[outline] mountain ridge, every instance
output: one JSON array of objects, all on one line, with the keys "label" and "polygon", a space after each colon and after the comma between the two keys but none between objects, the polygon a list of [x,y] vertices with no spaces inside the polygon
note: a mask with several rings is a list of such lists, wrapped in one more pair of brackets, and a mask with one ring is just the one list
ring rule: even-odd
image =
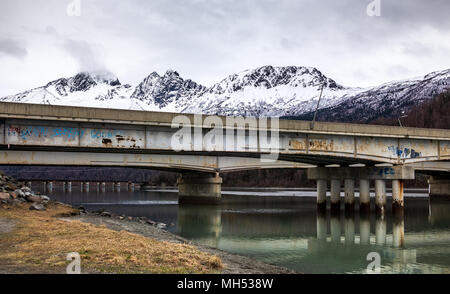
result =
[{"label": "mountain ridge", "polygon": [[292,117],[310,119],[317,105],[317,100],[323,87],[323,92],[318,114],[318,120],[347,121],[367,122],[377,117],[389,115],[398,115],[450,88],[450,69],[430,73],[420,78],[389,82],[373,87],[360,88],[341,85],[331,78],[326,76],[316,68],[300,66],[277,66],[266,65],[227,76],[219,82],[208,87],[189,79],[185,79],[176,70],[167,70],[163,75],[153,72],[147,76],[136,86],[121,83],[117,76],[109,72],[81,72],[69,78],[62,78],[49,82],[44,86],[1,98],[0,101],[61,105],[83,106],[172,112],[265,117],[265,116]]}]

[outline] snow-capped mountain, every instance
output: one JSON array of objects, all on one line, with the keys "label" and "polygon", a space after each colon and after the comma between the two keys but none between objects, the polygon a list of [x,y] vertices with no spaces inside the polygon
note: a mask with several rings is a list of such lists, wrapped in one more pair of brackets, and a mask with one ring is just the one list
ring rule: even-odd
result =
[{"label": "snow-capped mountain", "polygon": [[154,72],[144,79],[135,89],[130,98],[144,102],[153,109],[158,108],[166,110],[172,109],[173,111],[177,111],[180,106],[186,105],[198,95],[205,91],[206,87],[198,84],[191,80],[184,80],[176,71],[168,70],[162,78],[158,73]]},{"label": "snow-capped mountain", "polygon": [[184,109],[185,112],[230,115],[259,116],[280,116],[307,112],[315,109],[320,92],[323,86],[323,94],[321,102],[322,107],[333,105],[339,102],[342,96],[358,93],[362,89],[349,88],[339,85],[333,80],[325,76],[315,68],[309,67],[279,67],[265,66],[252,70],[247,70],[237,74],[231,75],[208,89],[196,98],[195,103]]},{"label": "snow-capped mountain", "polygon": [[[450,90],[450,69],[431,73],[421,78],[417,78],[409,80],[395,81],[371,88],[351,96],[346,96],[342,97],[342,101],[338,104],[320,109],[317,114],[317,120],[349,122],[369,122],[380,117],[392,117],[397,118],[408,112],[411,108],[446,91]],[[313,112],[301,114],[298,118],[305,119],[311,119],[313,116]]]},{"label": "snow-capped mountain", "polygon": [[377,116],[400,113],[450,88],[450,70],[432,73],[422,78],[387,83],[377,87],[363,88],[346,87],[325,76],[317,69],[312,67],[290,66],[282,67],[265,66],[231,75],[208,88],[189,79],[183,79],[176,71],[170,70],[161,76],[157,72],[152,73],[136,86],[122,85],[116,76],[108,72],[83,72],[69,78],[62,78],[51,82],[44,86],[11,96],[0,98],[1,101],[112,108],[228,115],[253,116],[298,116],[309,119],[315,109],[322,87],[323,93],[320,105],[319,119],[324,120],[359,121],[368,121]]}]

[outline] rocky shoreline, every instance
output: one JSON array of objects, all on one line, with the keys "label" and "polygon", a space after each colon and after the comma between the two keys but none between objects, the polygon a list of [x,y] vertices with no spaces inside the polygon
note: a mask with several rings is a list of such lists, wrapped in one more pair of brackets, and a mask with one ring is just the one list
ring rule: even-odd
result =
[{"label": "rocky shoreline", "polygon": [[[238,255],[230,253],[211,247],[195,243],[164,230],[167,225],[163,223],[156,222],[145,217],[134,217],[123,215],[118,215],[102,210],[90,212],[80,206],[74,213],[59,216],[59,219],[66,221],[78,220],[82,222],[89,223],[98,226],[104,226],[109,229],[116,231],[126,231],[159,241],[164,241],[172,243],[193,245],[199,250],[209,254],[218,256],[222,261],[224,267],[221,273],[228,274],[291,274],[296,272],[289,269],[269,264]],[[29,210],[45,211],[48,205],[54,204],[68,206],[65,204],[51,201],[46,195],[42,195],[38,192],[33,192],[29,187],[20,184],[17,180],[0,172],[0,199],[2,204],[7,205],[29,204]],[[12,229],[12,224],[6,223],[9,220],[1,220],[0,225],[5,222],[5,232]],[[21,270],[26,273],[26,268]],[[0,267],[0,272],[4,271]]]},{"label": "rocky shoreline", "polygon": [[29,209],[41,211],[46,210],[46,205],[50,200],[49,196],[42,195],[38,192],[34,192],[28,187],[19,183],[18,181],[11,177],[6,175],[2,172],[0,172],[0,199],[1,203],[13,205],[17,203],[21,203],[26,202],[31,203]]}]

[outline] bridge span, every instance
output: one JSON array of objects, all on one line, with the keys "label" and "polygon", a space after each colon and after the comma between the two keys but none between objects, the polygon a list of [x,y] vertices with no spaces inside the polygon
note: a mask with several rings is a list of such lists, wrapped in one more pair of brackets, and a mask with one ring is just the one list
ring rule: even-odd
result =
[{"label": "bridge span", "polygon": [[431,174],[431,194],[450,195],[450,181],[447,175],[450,170],[450,130],[410,128],[372,125],[317,122],[313,125],[306,121],[225,117],[210,117],[198,115],[140,111],[26,104],[0,102],[0,165],[110,166],[143,167],[176,171],[182,174],[179,180],[179,194],[181,202],[216,202],[220,200],[221,188],[220,173],[242,170],[273,168],[307,168],[309,178],[317,180],[318,202],[320,206],[326,205],[326,193],[330,182],[331,205],[339,205],[342,181],[345,189],[345,202],[347,206],[354,206],[354,192],[355,180],[359,181],[361,205],[367,205],[370,180],[375,181],[376,206],[382,210],[386,203],[385,180],[392,180],[394,204],[403,207],[403,179],[414,179],[415,170]]}]

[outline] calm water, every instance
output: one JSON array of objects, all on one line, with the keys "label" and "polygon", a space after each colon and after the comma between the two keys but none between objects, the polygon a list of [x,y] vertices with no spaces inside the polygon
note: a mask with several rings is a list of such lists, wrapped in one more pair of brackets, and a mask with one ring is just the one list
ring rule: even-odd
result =
[{"label": "calm water", "polygon": [[75,186],[72,192],[64,192],[57,188],[50,193],[45,193],[54,199],[90,210],[104,209],[110,212],[132,216],[144,216],[167,224],[168,230],[183,237],[227,251],[244,255],[267,262],[291,268],[304,273],[364,273],[369,263],[366,259],[368,252],[378,252],[381,257],[381,273],[450,273],[450,202],[430,202],[425,192],[406,193],[406,207],[403,215],[388,210],[384,217],[378,216],[373,211],[369,214],[361,214],[357,212],[351,215],[343,213],[317,213],[314,192],[298,190],[278,191],[263,190],[257,191],[240,191],[224,192],[223,198],[225,202],[222,206],[177,206],[177,191],[165,190],[125,192],[97,191],[82,192]]}]

